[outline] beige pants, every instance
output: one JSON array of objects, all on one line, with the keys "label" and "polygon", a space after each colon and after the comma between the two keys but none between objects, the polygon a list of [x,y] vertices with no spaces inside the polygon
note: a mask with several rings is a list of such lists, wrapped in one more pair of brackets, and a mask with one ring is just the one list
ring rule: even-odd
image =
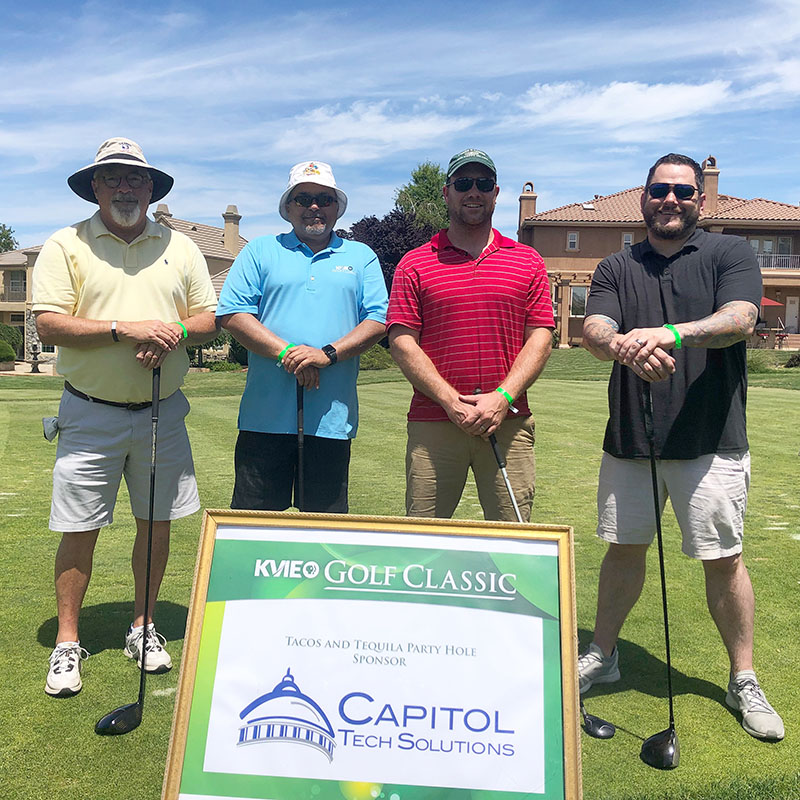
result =
[{"label": "beige pants", "polygon": [[[468,434],[449,421],[421,422],[410,421],[407,426],[408,436],[406,459],[407,488],[406,495],[406,511],[408,516],[450,518],[459,503],[470,466],[473,472],[485,520],[516,521],[516,516],[491,446],[488,441]],[[509,479],[524,521],[529,521],[535,489],[534,422],[532,416],[520,419],[506,419],[495,433],[499,446],[506,460]]]}]

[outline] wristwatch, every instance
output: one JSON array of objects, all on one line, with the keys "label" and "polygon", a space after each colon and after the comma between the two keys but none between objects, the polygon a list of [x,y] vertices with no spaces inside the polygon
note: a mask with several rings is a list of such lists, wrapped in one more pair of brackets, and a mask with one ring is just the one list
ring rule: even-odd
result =
[{"label": "wristwatch", "polygon": [[321,348],[322,352],[327,356],[331,364],[336,364],[338,359],[337,351],[331,344],[327,344]]}]

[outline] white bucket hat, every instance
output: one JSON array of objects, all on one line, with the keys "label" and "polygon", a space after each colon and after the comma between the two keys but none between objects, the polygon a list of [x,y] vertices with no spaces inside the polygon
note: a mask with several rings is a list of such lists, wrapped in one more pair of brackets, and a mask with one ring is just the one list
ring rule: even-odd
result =
[{"label": "white bucket hat", "polygon": [[149,164],[146,159],[140,146],[135,142],[129,139],[121,137],[116,137],[107,140],[100,145],[93,163],[77,171],[67,179],[68,185],[81,198],[96,204],[97,200],[91,185],[93,174],[98,167],[113,164],[119,164],[140,167],[148,170],[153,184],[151,203],[162,199],[172,188],[174,181],[172,177]]},{"label": "white bucket hat", "polygon": [[338,200],[338,207],[337,220],[345,213],[347,206],[347,197],[344,192],[337,187],[333,173],[329,164],[318,161],[305,161],[295,165],[290,172],[287,188],[282,195],[279,202],[279,213],[284,220],[289,221],[287,206],[287,201],[293,188],[302,183],[311,183],[330,188],[334,190]]}]

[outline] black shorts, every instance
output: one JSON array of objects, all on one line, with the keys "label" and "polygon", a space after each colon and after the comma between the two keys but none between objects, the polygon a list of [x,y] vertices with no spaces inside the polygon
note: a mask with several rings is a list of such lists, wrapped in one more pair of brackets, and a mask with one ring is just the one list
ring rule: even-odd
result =
[{"label": "black shorts", "polygon": [[298,438],[296,434],[272,434],[241,430],[238,436],[235,452],[235,483],[231,508],[251,510],[284,510],[293,505],[300,510],[333,513],[348,513],[348,484],[351,441],[304,435],[304,479],[302,509],[297,494]]}]

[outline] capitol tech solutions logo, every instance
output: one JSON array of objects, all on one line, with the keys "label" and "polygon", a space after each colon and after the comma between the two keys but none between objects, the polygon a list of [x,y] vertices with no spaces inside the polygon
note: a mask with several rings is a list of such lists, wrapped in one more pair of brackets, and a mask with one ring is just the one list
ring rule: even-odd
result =
[{"label": "capitol tech solutions logo", "polygon": [[283,680],[270,692],[255,699],[240,712],[239,716],[244,722],[239,731],[237,746],[270,743],[287,743],[308,746],[321,752],[332,762],[335,743],[335,735],[328,718],[320,706],[312,699],[301,692],[288,668]]}]

